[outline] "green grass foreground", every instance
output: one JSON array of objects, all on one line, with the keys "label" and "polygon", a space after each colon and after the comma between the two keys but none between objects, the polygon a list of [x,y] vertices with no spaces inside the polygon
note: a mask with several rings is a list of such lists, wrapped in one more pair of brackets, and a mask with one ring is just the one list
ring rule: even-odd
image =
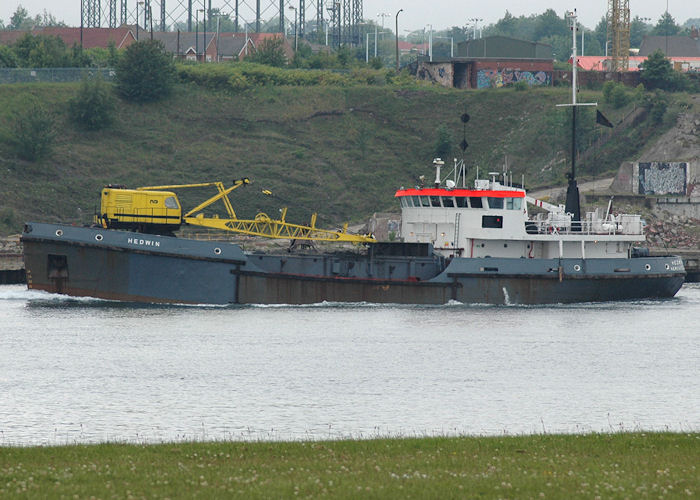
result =
[{"label": "green grass foreground", "polygon": [[0,447],[0,498],[276,498],[329,496],[335,498],[639,498],[697,498],[700,493],[700,433],[616,433],[608,434],[388,439],[317,442],[235,442],[179,443],[151,445],[108,444],[49,447]]}]

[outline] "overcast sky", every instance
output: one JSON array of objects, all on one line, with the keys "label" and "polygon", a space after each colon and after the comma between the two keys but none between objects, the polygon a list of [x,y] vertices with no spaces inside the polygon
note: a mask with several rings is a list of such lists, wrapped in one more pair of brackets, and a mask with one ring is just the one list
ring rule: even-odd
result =
[{"label": "overcast sky", "polygon": [[[491,0],[483,4],[479,2],[457,2],[451,0],[364,0],[364,19],[378,21],[381,26],[382,18],[376,16],[380,13],[390,14],[384,19],[384,25],[393,29],[396,12],[400,9],[404,9],[399,18],[399,30],[403,35],[405,29],[416,30],[421,29],[431,24],[435,30],[470,24],[469,18],[477,18],[484,19],[479,24],[489,24],[497,21],[508,10],[515,16],[543,13],[547,8],[553,8],[561,16],[567,10],[577,8],[580,22],[589,28],[594,28],[607,9],[607,0],[596,0],[589,4],[585,2],[571,3],[548,0],[531,0],[527,2],[510,0]],[[0,17],[6,24],[18,5],[22,5],[33,16],[46,10],[69,25],[80,26],[80,0],[0,0]],[[631,16],[648,17],[654,25],[666,9],[666,3],[662,0],[630,0]],[[700,17],[700,3],[696,0],[668,0],[669,12],[680,25],[688,19]],[[271,11],[268,7],[278,4],[278,0],[261,0],[262,9],[268,8],[264,17],[272,17],[277,13],[268,15]],[[169,11],[180,4],[186,4],[186,0],[166,0],[166,5]],[[315,11],[316,0],[306,0],[307,12],[312,15]],[[241,0],[240,5],[249,5],[254,10],[255,0]],[[128,0],[129,11],[135,8],[136,0]],[[212,8],[223,4],[222,0],[212,0]],[[285,0],[286,4],[297,5],[299,0]],[[102,5],[108,5],[107,0],[102,0]],[[242,6],[240,16],[245,17]],[[228,4],[233,5],[235,0],[230,0]],[[153,9],[155,18],[157,9]]]}]

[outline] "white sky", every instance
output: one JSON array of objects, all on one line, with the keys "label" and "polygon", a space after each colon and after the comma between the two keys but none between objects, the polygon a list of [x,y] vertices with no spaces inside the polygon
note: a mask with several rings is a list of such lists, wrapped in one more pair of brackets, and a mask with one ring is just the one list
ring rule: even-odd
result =
[{"label": "white sky", "polygon": [[[607,0],[596,0],[590,4],[571,2],[554,2],[550,0],[531,0],[527,2],[510,0],[491,0],[484,4],[477,2],[457,2],[453,0],[364,0],[364,18],[382,23],[376,14],[383,13],[391,14],[384,19],[384,25],[393,29],[396,12],[403,7],[403,11],[399,16],[399,30],[403,35],[405,29],[416,30],[432,25],[434,30],[470,24],[469,18],[479,18],[484,20],[478,24],[489,24],[497,21],[508,10],[515,16],[543,13],[547,8],[553,8],[561,16],[567,10],[577,8],[580,22],[592,30],[607,10]],[[0,0],[0,18],[7,24],[18,5],[22,5],[32,17],[46,10],[69,25],[80,26],[80,0]],[[630,0],[631,17],[637,16],[651,18],[651,23],[655,24],[666,9],[666,3],[658,0]],[[668,9],[678,24],[684,23],[687,19],[700,17],[700,4],[695,0],[668,0]],[[180,3],[186,4],[186,0],[166,0],[166,5],[169,11]],[[309,14],[315,12],[316,0],[305,0]],[[278,0],[261,0],[262,9],[271,4],[278,5]],[[255,0],[240,0],[242,4],[254,6]],[[135,8],[136,0],[128,0],[129,10]],[[297,5],[298,0],[285,0],[286,4]],[[212,7],[216,7],[220,0],[212,0]],[[101,0],[102,5],[108,5],[108,0]],[[154,20],[158,17],[154,8]]]}]

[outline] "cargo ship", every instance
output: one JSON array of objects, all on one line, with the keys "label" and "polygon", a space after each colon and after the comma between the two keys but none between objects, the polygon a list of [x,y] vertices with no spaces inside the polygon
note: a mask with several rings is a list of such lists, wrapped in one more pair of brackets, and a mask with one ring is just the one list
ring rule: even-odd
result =
[{"label": "cargo ship", "polygon": [[[102,211],[93,227],[27,222],[22,237],[28,288],[64,294],[136,302],[222,304],[302,304],[326,302],[356,302],[418,304],[472,303],[495,304],[543,304],[673,297],[686,277],[682,259],[674,256],[651,257],[634,243],[644,240],[641,216],[591,211],[580,221],[562,207],[528,197],[524,188],[512,185],[503,174],[491,173],[491,179],[477,179],[471,187],[464,186],[464,162],[456,162],[451,178],[441,179],[442,160],[435,159],[435,183],[396,190],[395,196],[401,207],[401,242],[376,242],[371,236],[316,229],[314,224],[303,226],[270,219],[262,213],[250,221],[231,217],[205,217],[201,212],[210,200],[183,215],[177,195],[161,186],[133,190],[112,186],[102,190]],[[245,252],[238,244],[221,241],[205,241],[168,235],[183,224],[232,230],[255,235],[306,241],[348,241],[360,246],[357,250]],[[216,199],[229,206],[228,192],[249,182],[246,178],[225,189],[219,182]],[[539,214],[530,214],[527,206],[539,206]]]},{"label": "cargo ship", "polygon": [[[570,13],[574,51],[572,97],[572,126],[571,167],[565,205],[554,205],[528,197],[523,186],[513,185],[512,174],[494,172],[468,186],[464,160],[455,160],[453,169],[443,178],[444,161],[434,159],[435,181],[426,186],[424,179],[417,186],[400,189],[394,194],[401,206],[400,242],[377,242],[369,235],[349,235],[347,225],[339,231],[317,229],[315,215],[307,226],[287,223],[284,209],[279,220],[262,213],[250,220],[238,219],[228,194],[250,182],[242,178],[227,188],[220,182],[130,189],[110,185],[102,190],[100,208],[93,227],[27,222],[22,237],[28,288],[70,295],[139,302],[218,304],[303,304],[329,302],[420,304],[445,304],[451,301],[473,304],[547,304],[673,297],[684,283],[685,271],[682,259],[676,256],[649,256],[648,250],[635,245],[645,240],[641,216],[598,210],[582,215],[575,172],[575,132],[577,107],[596,103],[576,103],[576,13]],[[296,251],[248,252],[235,243],[198,240],[173,236],[183,226],[204,227],[268,238],[284,238],[297,242],[346,242],[361,246],[359,251]],[[216,186],[217,194],[183,214],[175,189]],[[228,212],[224,217],[206,214],[213,203],[221,201]],[[461,120],[465,125],[470,117],[464,112]],[[466,137],[460,145],[463,152],[467,149]],[[528,205],[540,211],[531,215]]]}]

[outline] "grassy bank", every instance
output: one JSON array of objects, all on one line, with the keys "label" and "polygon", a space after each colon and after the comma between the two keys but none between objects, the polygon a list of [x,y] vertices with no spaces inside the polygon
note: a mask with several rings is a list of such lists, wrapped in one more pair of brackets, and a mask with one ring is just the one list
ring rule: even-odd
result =
[{"label": "grassy bank", "polygon": [[[274,216],[280,207],[289,206],[289,221],[307,221],[311,213],[318,210],[323,225],[363,221],[375,211],[399,210],[392,195],[398,187],[413,185],[421,173],[430,179],[439,126],[446,126],[456,153],[463,134],[459,115],[467,110],[472,117],[465,130],[469,144],[466,159],[472,177],[479,166],[481,173],[500,169],[506,156],[515,181],[525,175],[527,186],[565,184],[568,128],[563,125],[565,113],[553,105],[571,99],[566,88],[514,90],[469,91],[420,86],[263,86],[236,93],[208,89],[191,83],[178,85],[173,95],[163,102],[141,105],[120,101],[115,123],[107,130],[89,133],[76,128],[67,118],[67,102],[76,92],[79,84],[29,84],[3,85],[0,100],[0,233],[18,232],[25,220],[90,222],[102,185],[113,183],[134,186],[196,182],[251,177],[256,184],[235,193],[234,202],[240,217],[253,217],[259,210]],[[34,163],[17,159],[12,150],[13,112],[24,105],[30,96],[55,114],[58,135],[52,155]],[[616,169],[621,160],[632,158],[644,144],[670,126],[672,119],[661,127],[644,120],[578,170],[583,178]],[[183,194],[185,206],[193,206],[213,193]],[[631,109],[604,110],[615,123]],[[600,94],[582,91],[582,100],[600,100]],[[271,189],[273,197],[260,197],[260,189]],[[591,121],[591,139],[596,135]]]},{"label": "grassy bank", "polygon": [[106,444],[83,446],[16,448],[0,448],[0,497],[5,498],[231,498],[278,498],[327,496],[341,498],[695,498],[700,494],[700,434],[644,433],[617,433],[613,434],[518,436],[514,437],[393,439],[352,441],[273,443],[186,443],[151,445]]}]

